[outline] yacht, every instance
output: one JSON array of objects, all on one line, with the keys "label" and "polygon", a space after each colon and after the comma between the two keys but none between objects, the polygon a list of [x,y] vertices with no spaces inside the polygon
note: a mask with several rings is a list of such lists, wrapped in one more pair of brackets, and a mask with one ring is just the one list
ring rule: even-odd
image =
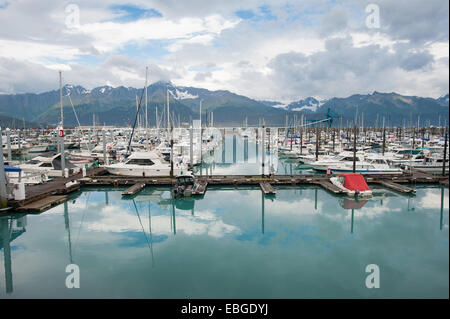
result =
[{"label": "yacht", "polygon": [[[413,162],[409,163],[407,162],[402,164],[402,168],[407,171],[411,169],[411,168],[431,173],[442,173],[443,165],[443,157],[440,158],[426,157],[420,162]],[[447,159],[445,163],[445,173],[448,174],[449,170],[449,160]]]},{"label": "yacht", "polygon": [[[62,167],[61,162],[61,152],[56,154],[50,154],[47,156],[42,155],[35,157],[28,161],[23,164],[17,166],[24,172],[39,172],[44,173],[51,177],[62,177],[63,175]],[[69,175],[79,173],[82,169],[72,164],[66,157],[65,162],[65,168],[69,170]]]},{"label": "yacht", "polygon": [[[353,152],[344,151],[333,157],[326,158],[313,162],[309,164],[314,170],[321,171],[327,171],[328,167],[336,165],[341,164],[348,162],[349,163],[353,163]],[[364,161],[364,153],[360,151],[356,153],[356,162],[360,162]]]},{"label": "yacht", "polygon": [[[110,174],[128,176],[170,176],[171,166],[169,162],[163,162],[155,151],[151,151],[147,152],[134,152],[127,158],[123,162],[104,166]],[[190,175],[190,173],[185,165],[178,163],[173,163],[173,172],[174,176],[185,175]]]},{"label": "yacht", "polygon": [[[364,161],[355,163],[355,173],[366,174],[401,174],[404,172],[399,168],[394,168],[390,166],[386,159],[380,156],[373,156],[365,159]],[[332,173],[353,173],[353,162],[344,162],[341,164],[336,164],[329,167]]]}]

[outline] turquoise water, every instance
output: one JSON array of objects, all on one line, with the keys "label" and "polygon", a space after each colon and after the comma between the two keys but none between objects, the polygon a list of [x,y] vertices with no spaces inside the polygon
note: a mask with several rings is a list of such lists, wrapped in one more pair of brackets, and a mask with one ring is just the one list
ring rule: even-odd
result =
[{"label": "turquoise water", "polygon": [[[237,134],[227,134],[224,141],[214,151],[210,156],[205,156],[203,159],[204,162],[202,166],[196,167],[195,172],[199,175],[225,175],[229,174],[250,175],[262,174],[263,151],[261,141],[260,143],[241,137]],[[311,167],[301,164],[297,161],[291,159],[279,158],[277,151],[272,144],[272,149],[268,149],[266,144],[264,155],[265,174],[269,174],[272,166],[274,174],[286,175],[297,174],[318,174]]]},{"label": "turquoise water", "polygon": [[[278,187],[276,196],[264,197],[258,188],[209,188],[203,198],[171,200],[170,188],[147,187],[133,198],[123,199],[121,195],[122,188],[85,189],[72,195],[69,201],[40,214],[0,218],[0,298],[293,298],[449,298],[449,194],[446,188],[417,186],[417,196],[405,196],[379,188],[372,200],[356,202],[310,186],[305,187]],[[380,289],[368,289],[365,285],[366,275],[365,266],[376,263],[380,270]],[[80,288],[68,289],[65,285],[67,264],[78,264],[80,271]]]}]

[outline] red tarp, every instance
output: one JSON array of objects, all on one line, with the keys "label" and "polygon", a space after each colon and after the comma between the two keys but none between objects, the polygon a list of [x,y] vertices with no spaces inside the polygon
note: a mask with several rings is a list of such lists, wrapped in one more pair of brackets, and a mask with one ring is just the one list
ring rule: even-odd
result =
[{"label": "red tarp", "polygon": [[355,173],[342,173],[341,176],[343,176],[345,180],[343,186],[348,189],[354,191],[358,190],[359,191],[365,191],[370,190],[364,178],[361,174]]},{"label": "red tarp", "polygon": [[344,198],[343,207],[345,209],[359,209],[363,207],[368,201],[369,200],[361,200],[357,201]]}]

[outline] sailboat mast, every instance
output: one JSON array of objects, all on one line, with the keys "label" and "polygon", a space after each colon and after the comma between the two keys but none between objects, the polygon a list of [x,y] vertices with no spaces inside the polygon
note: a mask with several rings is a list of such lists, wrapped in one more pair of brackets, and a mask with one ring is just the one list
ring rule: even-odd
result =
[{"label": "sailboat mast", "polygon": [[145,86],[145,127],[147,133],[148,127],[148,98],[147,87],[148,71],[148,67],[146,67],[146,71]]},{"label": "sailboat mast", "polygon": [[62,73],[63,72],[59,71],[59,75],[60,89],[60,111],[61,115],[60,113],[61,121],[61,128],[63,128],[63,111],[62,94]]},{"label": "sailboat mast", "polygon": [[200,108],[199,106],[200,110],[199,108],[200,120],[200,129],[202,126],[202,100],[200,100]]},{"label": "sailboat mast", "polygon": [[170,127],[170,115],[169,98],[169,89],[167,86],[167,127],[168,131]]}]

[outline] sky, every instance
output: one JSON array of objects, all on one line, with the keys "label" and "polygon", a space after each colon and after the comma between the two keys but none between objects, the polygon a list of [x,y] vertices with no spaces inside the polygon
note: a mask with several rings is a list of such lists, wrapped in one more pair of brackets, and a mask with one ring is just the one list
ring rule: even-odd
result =
[{"label": "sky", "polygon": [[256,99],[288,102],[311,96],[321,99],[379,92],[396,92],[402,94],[437,98],[449,92],[449,0],[341,0],[264,1],[252,0],[183,0],[123,0],[112,1],[0,0],[0,94],[49,91],[59,88],[58,70],[62,71],[64,84],[80,85],[88,89],[104,85],[144,88],[146,67],[148,67],[148,82],[169,81],[176,85],[198,87],[214,90],[227,90]]}]

